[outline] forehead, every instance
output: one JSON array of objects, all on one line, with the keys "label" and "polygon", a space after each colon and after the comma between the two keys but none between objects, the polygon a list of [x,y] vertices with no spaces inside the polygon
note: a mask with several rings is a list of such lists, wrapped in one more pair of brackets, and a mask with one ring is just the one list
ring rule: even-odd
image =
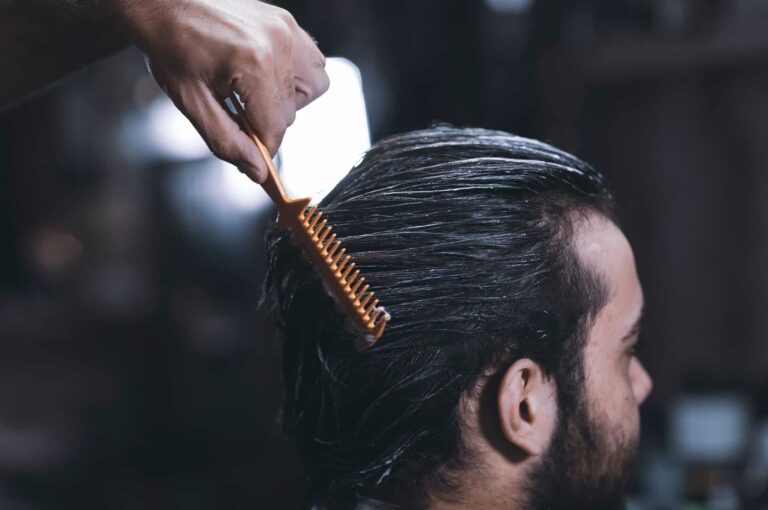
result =
[{"label": "forehead", "polygon": [[643,295],[636,268],[635,260],[630,244],[619,228],[611,221],[601,215],[593,214],[578,220],[575,226],[573,242],[576,253],[584,264],[598,273],[606,285],[608,294],[604,308],[599,312],[592,329],[600,329],[608,335],[623,333],[632,326],[642,312],[643,304]]}]

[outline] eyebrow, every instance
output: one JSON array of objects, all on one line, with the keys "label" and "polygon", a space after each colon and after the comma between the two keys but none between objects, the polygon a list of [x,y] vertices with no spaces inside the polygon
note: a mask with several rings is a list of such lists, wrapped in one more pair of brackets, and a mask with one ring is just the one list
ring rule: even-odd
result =
[{"label": "eyebrow", "polygon": [[642,322],[644,315],[644,307],[642,307],[639,316],[633,325],[625,335],[622,339],[622,342],[628,342],[634,338],[635,336],[639,334],[641,328]]}]

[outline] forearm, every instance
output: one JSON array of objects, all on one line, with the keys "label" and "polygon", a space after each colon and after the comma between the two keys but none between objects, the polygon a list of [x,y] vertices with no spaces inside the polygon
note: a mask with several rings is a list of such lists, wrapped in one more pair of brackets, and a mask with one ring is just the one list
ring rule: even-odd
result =
[{"label": "forearm", "polygon": [[121,25],[115,6],[117,0],[0,0],[0,110],[14,101],[90,63],[114,52],[128,44],[129,37]]}]

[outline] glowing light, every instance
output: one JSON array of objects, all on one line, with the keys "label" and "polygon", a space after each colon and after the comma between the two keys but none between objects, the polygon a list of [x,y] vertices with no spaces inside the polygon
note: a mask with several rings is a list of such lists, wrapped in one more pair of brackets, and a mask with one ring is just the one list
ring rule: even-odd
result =
[{"label": "glowing light", "polygon": [[498,12],[508,14],[520,14],[529,10],[535,0],[485,0],[486,5],[492,10]]},{"label": "glowing light", "polygon": [[[295,197],[311,196],[317,202],[337,184],[370,146],[370,137],[360,72],[354,64],[344,58],[328,58],[326,70],[330,78],[330,88],[325,94],[298,112],[294,123],[286,132],[278,159],[283,182],[290,196]],[[127,156],[138,160],[155,159],[183,162],[211,160],[204,170],[207,174],[205,186],[221,200],[242,211],[257,210],[270,201],[264,191],[232,166],[214,159],[203,140],[189,121],[166,96],[162,95],[153,100],[139,118],[131,119],[124,133]]]},{"label": "glowing light", "polygon": [[245,211],[259,209],[271,202],[269,197],[261,186],[252,181],[232,165],[223,162],[219,162],[217,172],[218,181],[217,185],[223,194],[233,206]]},{"label": "glowing light", "polygon": [[284,184],[291,197],[312,197],[315,202],[320,200],[344,177],[370,146],[370,135],[359,69],[351,61],[341,58],[328,58],[326,70],[330,78],[330,88],[324,95],[297,113],[296,120],[286,133],[280,152],[280,160]]},{"label": "glowing light", "polygon": [[189,121],[165,95],[154,100],[149,106],[146,113],[146,131],[145,136],[148,147],[155,155],[172,160],[194,160],[211,156],[206,144]]},{"label": "glowing light", "polygon": [[214,158],[203,140],[189,120],[183,115],[165,95],[154,100],[147,108],[141,128],[133,131],[138,132],[141,149],[153,158],[184,162],[210,161],[196,170],[202,174],[190,181],[197,185],[201,185],[206,189],[199,192],[206,197],[205,201],[210,207],[227,208],[231,211],[250,212],[260,209],[269,203],[269,198],[260,186],[251,181],[234,166]]}]

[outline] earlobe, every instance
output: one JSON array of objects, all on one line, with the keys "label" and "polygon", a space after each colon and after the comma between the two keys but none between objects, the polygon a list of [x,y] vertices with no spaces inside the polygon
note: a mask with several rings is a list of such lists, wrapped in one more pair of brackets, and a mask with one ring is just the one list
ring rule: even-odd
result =
[{"label": "earlobe", "polygon": [[557,407],[554,383],[547,378],[537,363],[527,358],[516,361],[504,373],[499,389],[497,400],[499,423],[505,438],[528,455],[533,456],[542,454],[548,446],[557,419]]}]

